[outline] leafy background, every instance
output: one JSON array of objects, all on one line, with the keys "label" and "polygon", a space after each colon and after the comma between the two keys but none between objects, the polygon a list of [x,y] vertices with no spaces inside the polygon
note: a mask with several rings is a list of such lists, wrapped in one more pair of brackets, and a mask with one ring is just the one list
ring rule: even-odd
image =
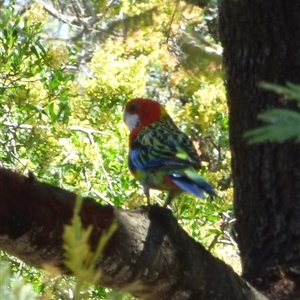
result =
[{"label": "leafy background", "polygon": [[[187,232],[211,251],[239,271],[238,253],[234,240],[232,206],[232,190],[228,138],[228,117],[222,77],[221,59],[222,49],[218,40],[217,1],[212,1],[201,8],[179,1],[95,1],[80,0],[68,2],[58,1],[47,2],[43,1],[7,1],[0,3],[0,148],[0,166],[12,169],[25,174],[31,170],[39,180],[95,198],[102,204],[110,204],[120,208],[130,209],[145,204],[145,198],[139,185],[130,175],[127,168],[128,132],[122,120],[124,104],[133,97],[147,97],[155,99],[166,106],[168,111],[180,128],[192,138],[203,163],[201,174],[215,186],[221,198],[211,202],[206,199],[198,199],[185,194],[173,202],[172,211]],[[48,266],[48,273],[30,267],[13,257],[1,252],[0,295],[6,299],[132,299],[126,291],[118,292],[94,285],[78,287],[81,267],[75,268],[76,277],[57,276],[57,271]],[[153,191],[151,195],[152,203],[162,204],[166,195]],[[72,240],[70,232],[65,240],[66,246]],[[82,232],[83,245],[88,233]],[[74,257],[74,264],[81,265]]]}]

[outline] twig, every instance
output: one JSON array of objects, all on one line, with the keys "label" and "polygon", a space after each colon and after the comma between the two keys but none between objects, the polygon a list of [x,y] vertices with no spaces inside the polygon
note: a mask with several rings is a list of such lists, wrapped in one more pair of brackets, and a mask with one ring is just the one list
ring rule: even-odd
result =
[{"label": "twig", "polygon": [[81,28],[80,24],[81,25],[83,25],[79,22],[77,22],[77,20],[75,17],[67,16],[63,14],[57,10],[52,6],[42,1],[37,2],[40,3],[43,7],[45,11],[47,11],[50,15],[59,20],[71,26],[74,26],[78,28]]},{"label": "twig", "polygon": [[95,190],[92,190],[92,193],[108,204],[112,206],[115,206],[114,203],[109,200],[109,199],[99,192]]},{"label": "twig", "polygon": [[[87,135],[92,134],[98,134],[110,136],[114,136],[112,134],[107,132],[96,130],[92,128],[88,128],[81,126],[72,125],[69,129],[72,131],[80,131],[86,133]],[[22,129],[31,130],[35,127],[33,125],[25,124],[19,124],[15,122],[7,122],[7,121],[2,124],[7,127],[11,127],[15,129]],[[44,129],[48,128],[46,127],[48,126],[42,125],[37,127]]]},{"label": "twig", "polygon": [[178,9],[180,1],[178,0],[177,1],[176,6],[173,12],[170,22],[168,31],[166,35],[167,39],[166,37],[166,43],[167,45],[169,40],[172,27],[172,24],[173,22]]}]

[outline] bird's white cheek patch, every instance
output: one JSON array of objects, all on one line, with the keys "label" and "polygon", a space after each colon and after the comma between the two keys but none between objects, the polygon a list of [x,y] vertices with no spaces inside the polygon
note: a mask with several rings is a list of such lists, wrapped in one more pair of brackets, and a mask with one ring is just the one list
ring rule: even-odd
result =
[{"label": "bird's white cheek patch", "polygon": [[129,129],[131,131],[139,125],[139,119],[138,115],[134,114],[132,115],[126,115],[125,118],[125,123]]}]

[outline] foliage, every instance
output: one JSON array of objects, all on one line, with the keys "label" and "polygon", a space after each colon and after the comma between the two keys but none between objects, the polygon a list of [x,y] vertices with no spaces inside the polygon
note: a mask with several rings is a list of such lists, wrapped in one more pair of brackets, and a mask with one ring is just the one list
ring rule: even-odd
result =
[{"label": "foliage", "polygon": [[2,299],[11,300],[34,300],[38,299],[38,294],[34,292],[32,287],[30,284],[26,284],[22,278],[16,274],[12,273],[11,270],[10,264],[6,263],[0,263],[0,294]]},{"label": "foliage", "polygon": [[[228,118],[220,67],[221,49],[217,42],[216,23],[216,5],[213,1],[203,9],[176,1],[167,3],[155,0],[147,1],[80,1],[54,2],[52,6],[45,2],[31,3],[25,8],[21,2],[1,4],[0,26],[5,29],[0,34],[0,165],[23,172],[33,171],[40,180],[96,198],[103,203],[107,203],[123,208],[132,208],[145,203],[145,198],[139,185],[129,174],[127,166],[127,130],[122,120],[124,103],[133,97],[142,96],[153,98],[164,104],[180,128],[192,137],[203,163],[202,173],[218,190],[222,200],[196,199],[189,195],[184,195],[174,202],[172,209],[181,224],[190,235],[222,257],[218,250],[223,251],[228,243],[233,247],[230,231],[233,218],[231,201],[233,192],[230,178],[230,155],[228,143]],[[83,249],[91,261],[82,273],[76,271],[84,262],[75,259],[75,252],[69,251],[69,262],[77,278],[49,277],[2,253],[2,259],[11,263],[13,275],[18,272],[33,284],[34,290],[45,298],[72,299],[82,292],[90,299],[120,299],[128,296],[100,287],[90,286],[82,291],[81,276],[87,272],[92,279],[95,274],[91,274],[93,256],[85,246],[89,231],[81,231],[78,221],[74,219],[65,241],[65,249]],[[152,203],[162,203],[165,196],[154,190],[151,195]]]},{"label": "foliage", "polygon": [[[39,35],[42,31],[42,24],[35,18],[31,21],[31,9],[23,19],[14,13],[13,7],[9,7],[2,10],[1,19],[1,27],[5,27],[0,37],[0,100],[1,112],[0,117],[2,133],[1,146],[2,150],[0,156],[3,163],[7,165],[11,164],[20,169],[30,168],[38,174],[47,172],[43,170],[47,164],[51,164],[61,151],[56,139],[63,134],[63,126],[68,123],[70,115],[70,102],[73,94],[68,83],[74,77],[70,74],[62,71],[61,66],[67,58],[67,54],[62,50],[53,59],[53,48],[44,48],[39,39]],[[41,145],[38,149],[35,145]],[[59,49],[64,49],[62,45]]]},{"label": "foliage", "polygon": [[92,227],[89,227],[83,230],[79,214],[82,203],[82,198],[77,198],[73,217],[71,224],[66,226],[63,238],[64,240],[64,248],[66,256],[65,264],[72,272],[76,278],[76,281],[74,293],[74,300],[88,299],[83,292],[90,284],[96,284],[101,276],[101,273],[93,271],[96,269],[96,265],[103,252],[105,246],[110,238],[117,228],[116,224],[112,225],[107,233],[103,235],[99,242],[97,247],[93,253],[89,246],[89,239],[92,231]]},{"label": "foliage", "polygon": [[[272,142],[283,142],[287,140],[293,140],[298,143],[300,142],[300,114],[299,112],[286,109],[275,108],[258,115],[258,118],[268,124],[264,126],[248,131],[245,136],[248,140],[250,144],[258,143],[267,141]],[[264,83],[262,87],[281,94],[284,100],[295,100],[300,108],[300,85],[296,85],[291,83],[287,83],[286,87],[277,85]]]}]

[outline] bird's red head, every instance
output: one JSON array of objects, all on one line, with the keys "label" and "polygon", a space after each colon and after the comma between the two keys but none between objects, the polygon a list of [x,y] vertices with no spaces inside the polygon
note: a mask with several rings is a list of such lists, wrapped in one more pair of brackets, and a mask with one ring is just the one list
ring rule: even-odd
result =
[{"label": "bird's red head", "polygon": [[167,114],[166,110],[156,101],[148,99],[136,98],[131,100],[126,104],[124,112],[124,121],[127,126],[132,134],[136,135],[142,128],[151,124],[163,116]]},{"label": "bird's red head", "polygon": [[131,100],[126,104],[123,118],[125,123],[130,131],[130,141],[132,142],[138,133],[146,126],[148,126],[167,114],[165,108],[156,101],[148,99],[136,98]]}]

